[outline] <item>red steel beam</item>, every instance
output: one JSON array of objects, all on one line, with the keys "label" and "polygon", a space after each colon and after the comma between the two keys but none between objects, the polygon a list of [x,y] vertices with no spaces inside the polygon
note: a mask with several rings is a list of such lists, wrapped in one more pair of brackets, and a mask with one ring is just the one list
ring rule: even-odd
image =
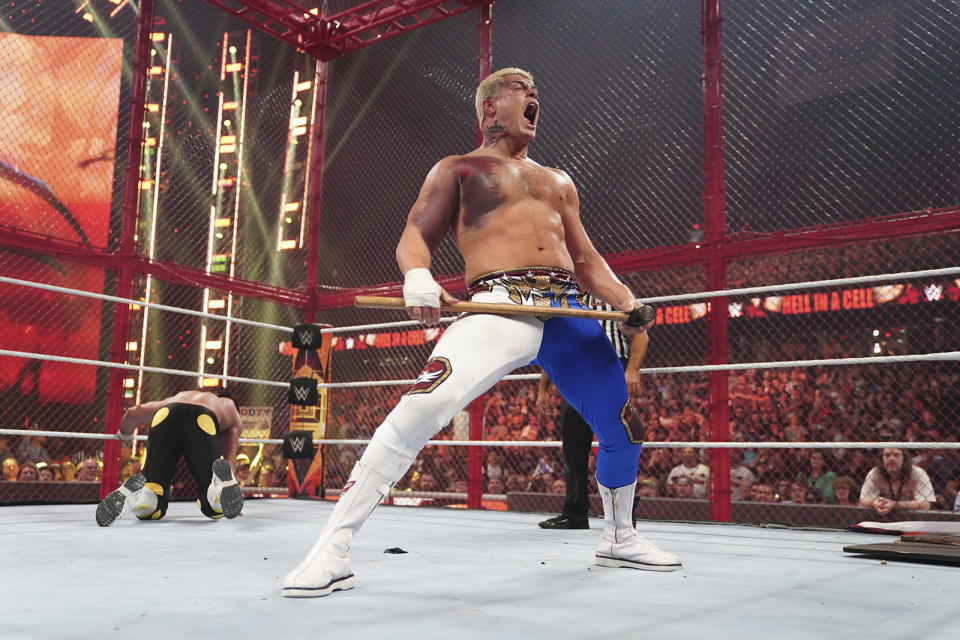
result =
[{"label": "red steel beam", "polygon": [[[140,173],[147,76],[150,61],[151,35],[156,0],[142,0],[137,13],[137,30],[132,65],[125,175],[122,204],[120,240],[120,252],[127,256],[116,272],[116,296],[128,298],[132,295],[135,275],[133,256],[136,249],[137,213],[140,196]],[[112,367],[108,376],[106,417],[103,427],[107,434],[119,428],[124,406],[124,371]],[[131,326],[130,305],[115,305],[112,327],[110,361],[119,364],[125,363],[127,354],[126,347]],[[121,452],[120,442],[108,439],[104,443],[100,495],[102,499],[119,484],[120,476],[119,456]]]},{"label": "red steel beam", "polygon": [[331,16],[328,21],[330,28],[324,33],[328,37],[318,55],[325,54],[335,57],[388,37],[392,37],[482,6],[491,4],[496,0],[373,0]]},{"label": "red steel beam", "polygon": [[[960,229],[960,208],[944,208],[863,221],[785,231],[722,242],[718,251],[726,260],[761,255],[772,255],[801,250],[841,246],[875,240],[882,240],[924,235]],[[672,267],[693,266],[706,263],[711,257],[711,246],[702,242],[699,248],[693,244],[680,245],[606,255],[606,261],[617,274],[659,270]],[[372,295],[395,296],[402,292],[402,283],[384,283],[376,285],[338,290],[334,292],[318,291],[317,310],[351,306],[356,295]],[[437,280],[450,294],[465,291],[463,273],[437,276]],[[678,290],[677,294],[690,292]]]},{"label": "red steel beam", "polygon": [[[721,252],[732,259],[843,245],[960,230],[960,207],[927,210],[833,225],[826,225],[730,240],[724,243]],[[308,302],[305,292],[205,272],[201,270],[136,256],[135,273],[152,276],[174,283],[217,288],[239,295],[284,305],[303,308]],[[48,255],[116,271],[126,258],[100,249],[86,247],[78,242],[56,238],[0,225],[0,248]],[[608,265],[617,273],[644,272],[706,263],[710,256],[710,250],[706,242],[698,248],[689,244],[605,255]],[[351,306],[356,295],[398,295],[402,289],[401,283],[384,283],[332,292],[318,288],[314,309],[319,310]],[[457,293],[465,290],[462,273],[436,277],[438,281],[448,292]]]},{"label": "red steel beam", "polygon": [[[735,234],[725,239],[717,249],[726,260],[742,259],[753,256],[766,255],[896,238],[923,235],[960,229],[960,208],[949,207],[854,221],[771,233],[739,236]],[[653,270],[702,263],[710,258],[712,243],[708,241],[699,244],[687,244],[606,255],[607,261],[615,272],[622,273]]]},{"label": "red steel beam", "polygon": [[319,252],[321,231],[323,170],[325,154],[326,110],[328,63],[318,59],[314,81],[314,89],[315,93],[311,147],[313,152],[309,160],[310,189],[306,214],[308,218],[308,235],[307,268],[305,287],[308,300],[303,312],[303,322],[314,322],[316,298],[319,282]]},{"label": "red steel beam", "polygon": [[347,10],[327,16],[313,13],[291,0],[204,0],[220,9],[322,60],[330,60],[373,43],[492,3],[497,0],[372,0]]},{"label": "red steel beam", "polygon": [[731,259],[781,252],[785,252],[829,246],[839,246],[867,241],[921,235],[938,232],[954,231],[960,228],[960,208],[954,206],[892,215],[879,218],[870,218],[830,225],[820,225],[810,228],[766,234],[734,235],[730,236],[723,251],[725,255]]},{"label": "red steel beam", "polygon": [[[492,73],[492,57],[493,51],[492,40],[493,16],[492,5],[487,5],[478,9],[476,26],[477,32],[477,85]],[[483,132],[477,123],[476,143],[479,148],[483,142]]]},{"label": "red steel beam", "polygon": [[275,303],[280,305],[302,308],[306,305],[306,295],[300,290],[279,287],[263,283],[226,276],[208,273],[200,269],[187,267],[174,263],[153,260],[140,256],[137,263],[137,273],[143,275],[151,275],[156,278],[168,282],[193,286],[199,288],[213,288],[227,291],[234,295]]},{"label": "red steel beam", "polygon": [[213,5],[226,13],[230,14],[267,33],[298,48],[304,48],[304,42],[314,42],[321,38],[319,34],[327,28],[325,18],[318,14],[313,14],[309,10],[290,0],[204,0],[209,4]]},{"label": "red steel beam", "polygon": [[217,274],[208,273],[202,270],[164,261],[154,260],[139,254],[114,253],[101,249],[88,247],[76,242],[34,233],[6,226],[0,226],[0,249],[4,248],[27,253],[44,255],[96,266],[103,269],[119,272],[128,263],[135,274],[152,276],[167,282],[204,288],[208,287],[224,290],[237,295],[293,307],[303,307],[307,298],[303,292],[297,289],[289,289]]}]

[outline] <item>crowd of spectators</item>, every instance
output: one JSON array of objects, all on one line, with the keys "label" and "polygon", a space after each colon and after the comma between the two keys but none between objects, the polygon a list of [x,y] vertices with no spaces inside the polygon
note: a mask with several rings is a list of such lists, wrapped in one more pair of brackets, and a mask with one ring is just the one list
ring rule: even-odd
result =
[{"label": "crowd of spectators", "polygon": [[[731,449],[731,484],[734,500],[856,505],[869,470],[880,463],[880,448],[751,448],[750,443],[828,442],[956,442],[960,426],[960,371],[953,365],[925,364],[872,365],[739,371],[729,374],[729,439],[744,444],[742,449]],[[646,442],[702,442],[711,440],[707,375],[699,374],[656,374],[641,377],[641,394],[633,400],[647,428]],[[558,441],[560,396],[551,389],[551,409],[544,417],[535,408],[536,383],[532,381],[501,382],[483,398],[483,438],[488,441]],[[487,447],[484,468],[485,491],[491,493],[515,491],[563,493],[563,469],[559,447]],[[706,499],[710,485],[710,456],[701,448],[647,447],[641,457],[637,492],[649,497]],[[367,439],[396,401],[403,388],[338,390],[330,416],[330,437]],[[453,491],[466,480],[466,448],[442,445],[427,447],[398,487],[412,490]],[[907,452],[914,464],[928,473],[937,498],[933,508],[953,509],[960,480],[960,450],[918,448]],[[362,444],[328,448],[327,462],[343,480],[362,449]],[[435,439],[467,439],[467,435],[456,421]]]},{"label": "crowd of spectators", "polygon": [[[743,449],[731,450],[731,483],[734,500],[837,504],[855,504],[868,472],[880,462],[879,449],[824,448],[818,449],[750,447],[750,443],[804,442],[956,442],[960,423],[960,407],[957,403],[959,378],[956,367],[936,365],[858,366],[743,371],[730,373],[730,440],[744,444]],[[648,426],[647,441],[709,441],[706,377],[655,375],[643,380],[644,390],[636,405]],[[647,450],[641,458],[641,480],[651,480],[659,495],[669,497],[699,497],[695,490],[704,483],[701,465],[710,466],[705,452],[660,448]],[[934,508],[953,509],[960,479],[960,453],[955,449],[918,448],[909,452],[914,465],[928,472],[936,497]]]},{"label": "crowd of spectators", "polygon": [[[68,454],[62,451],[63,443],[57,443],[58,447],[52,456],[48,449],[46,436],[36,435],[26,435],[18,437],[0,436],[0,464],[2,468],[0,475],[0,482],[99,482],[103,463],[94,455],[90,455],[79,449]],[[130,470],[135,462],[137,469],[126,476],[139,472],[139,461],[131,458],[124,461],[123,469]]]},{"label": "crowd of spectators", "polygon": [[[729,435],[743,447],[730,450],[732,500],[857,505],[868,472],[880,463],[880,448],[760,448],[751,443],[828,442],[956,442],[960,427],[960,368],[946,362],[736,371],[729,375]],[[633,401],[646,429],[646,442],[703,442],[711,440],[707,374],[641,375],[641,392]],[[559,394],[551,388],[549,412],[536,411],[536,381],[502,381],[482,398],[484,441],[531,442],[559,440]],[[564,493],[561,448],[501,445],[484,449],[484,492],[495,494],[511,492]],[[711,460],[702,447],[647,447],[642,451],[637,492],[646,497],[707,499],[710,489]],[[3,482],[99,481],[101,465],[94,456],[51,457],[44,436],[0,437]],[[405,390],[400,387],[336,389],[331,396],[327,438],[368,439]],[[463,493],[467,478],[467,447],[440,444],[427,447],[397,487],[401,490]],[[947,448],[916,448],[907,452],[911,463],[928,474],[935,496],[934,509],[954,509],[960,481],[960,450]],[[242,453],[237,462],[237,477],[243,486],[285,486],[285,463],[276,451]],[[325,484],[329,487],[342,485],[363,448],[363,444],[329,445],[324,450]],[[464,440],[469,438],[466,416],[461,413],[435,440]],[[139,461],[127,455],[121,471],[126,477],[139,471]]]}]

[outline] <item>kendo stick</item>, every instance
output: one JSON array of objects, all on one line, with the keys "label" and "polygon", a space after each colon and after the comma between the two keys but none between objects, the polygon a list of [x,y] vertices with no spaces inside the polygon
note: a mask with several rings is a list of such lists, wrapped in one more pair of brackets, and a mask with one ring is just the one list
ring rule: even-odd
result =
[{"label": "kendo stick", "polygon": [[[441,302],[440,311],[451,313],[486,313],[506,315],[529,315],[545,317],[571,317],[601,320],[623,321],[632,326],[641,326],[654,320],[656,316],[655,308],[645,304],[629,313],[614,311],[543,306],[527,306],[521,305],[459,301],[452,304]],[[406,309],[404,298],[371,296],[356,296],[354,306],[364,308]]]}]

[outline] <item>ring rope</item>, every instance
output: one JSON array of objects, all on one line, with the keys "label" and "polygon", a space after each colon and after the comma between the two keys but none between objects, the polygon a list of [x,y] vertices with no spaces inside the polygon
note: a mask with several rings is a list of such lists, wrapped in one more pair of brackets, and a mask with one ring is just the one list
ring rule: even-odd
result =
[{"label": "ring rope", "polygon": [[[866,441],[822,442],[702,442],[663,441],[643,443],[644,448],[684,448],[688,447],[700,449],[825,449],[900,448],[915,449],[960,449],[960,442],[914,442],[900,441],[888,442]],[[14,429],[0,429],[0,435],[22,435],[104,440],[130,440],[147,441],[146,435],[124,436],[117,434],[102,434]],[[562,441],[429,440],[425,446],[491,446],[514,447],[562,447]],[[321,438],[312,440],[314,444],[367,445],[371,439],[330,439]],[[239,444],[270,444],[283,445],[284,439],[239,438]]]},{"label": "ring rope", "polygon": [[[896,362],[953,361],[960,360],[960,351],[889,356],[878,356],[809,360],[800,360],[773,362],[735,363],[673,367],[642,368],[637,372],[644,374],[709,372],[715,371],[734,370],[767,369],[822,366],[834,366],[864,364],[883,364]],[[131,370],[138,370],[184,376],[214,378],[228,381],[258,384],[276,387],[289,387],[289,382],[259,380],[235,376],[212,374],[146,366],[116,363],[69,357],[25,352],[0,349],[0,356],[10,356],[79,364],[94,365]],[[414,384],[415,379],[402,379],[398,380],[360,381],[333,383],[318,383],[317,387],[329,389],[346,388],[357,388],[381,386],[402,386]],[[539,380],[541,374],[510,374],[502,378],[503,381]]]},{"label": "ring rope", "polygon": [[[637,298],[645,304],[739,296],[757,293],[793,290],[878,282],[900,279],[909,279],[960,274],[960,266],[935,269],[823,280],[723,290],[642,298]],[[335,333],[382,328],[420,325],[419,321],[404,321],[395,323],[387,323],[322,329],[320,333]],[[452,322],[456,317],[443,317],[440,322]]]},{"label": "ring rope", "polygon": [[[827,448],[842,449],[881,448],[942,449],[960,449],[960,442],[879,442],[875,441],[821,442],[714,442],[653,441],[643,443],[643,448],[682,448],[689,447],[703,449],[714,448],[737,449],[821,449]],[[562,447],[562,441],[511,441],[475,440],[429,440],[426,445],[441,446],[492,446],[515,447]],[[370,439],[315,439],[313,444],[368,444]],[[265,444],[283,444],[283,439],[262,440]],[[593,446],[597,446],[597,442],[593,441]]]},{"label": "ring rope", "polygon": [[911,279],[960,274],[960,267],[948,267],[944,268],[885,274],[793,283],[789,283],[713,291],[644,298],[638,298],[645,303],[693,300],[720,297],[730,297],[775,291],[783,291],[834,286],[871,283],[900,279]]},{"label": "ring rope", "polygon": [[960,350],[949,352],[938,352],[927,354],[913,354],[889,356],[875,356],[823,359],[815,360],[800,360],[773,362],[733,363],[679,367],[664,367],[642,368],[638,372],[648,374],[690,372],[707,372],[729,370],[765,369],[822,366],[833,366],[863,364],[880,364],[896,362],[941,361],[960,360]]},{"label": "ring rope", "polygon": [[[888,356],[857,357],[813,360],[800,360],[772,362],[738,363],[673,367],[660,367],[642,368],[637,371],[641,374],[680,373],[690,373],[732,370],[767,369],[815,366],[834,366],[864,364],[883,364],[896,362],[951,361],[960,360],[960,351],[915,354]],[[352,388],[378,386],[396,386],[413,384],[416,380],[384,380],[382,381],[364,381],[318,384],[318,388]],[[540,373],[531,374],[512,374],[504,376],[501,380],[510,381],[540,380]]]},{"label": "ring rope", "polygon": [[[49,361],[86,365],[101,366],[136,371],[143,371],[193,377],[215,378],[228,381],[261,384],[268,386],[289,388],[290,381],[276,381],[260,380],[241,377],[164,368],[140,365],[125,364],[71,357],[0,349],[0,356],[18,357]],[[317,388],[353,388],[379,386],[400,386],[414,384],[415,379],[402,380],[362,381],[335,383],[319,383]],[[505,376],[503,380],[528,380],[539,379],[539,374],[516,374]]]},{"label": "ring rope", "polygon": [[[700,300],[718,297],[730,297],[777,291],[786,291],[811,288],[880,282],[896,279],[912,279],[960,274],[960,267],[943,268],[834,279],[772,285],[644,298],[639,298],[643,303],[675,302],[691,300]],[[0,282],[122,303],[131,304],[205,318],[291,332],[293,328],[208,313],[130,299],[126,299],[87,291],[43,284],[35,282],[0,276]],[[417,320],[323,328],[320,333],[341,333],[374,329],[415,326],[423,324]],[[451,322],[456,318],[442,318],[440,322]]]},{"label": "ring rope", "polygon": [[289,387],[289,381],[284,382],[260,380],[235,376],[195,372],[148,366],[109,362],[63,356],[50,355],[0,349],[0,356],[7,356],[29,358],[59,362],[88,365],[99,365],[109,368],[114,368],[193,377],[212,378],[228,381],[260,384],[277,387]]},{"label": "ring rope", "polygon": [[189,315],[209,319],[218,320],[240,324],[283,331],[291,334],[294,328],[227,316],[222,316],[188,309],[101,294],[88,291],[50,285],[7,277],[0,275],[0,283],[5,283],[35,288],[125,304],[134,304],[139,306]]},{"label": "ring rope", "polygon": [[[134,305],[209,319],[283,331],[291,334],[294,328],[227,316],[223,316],[198,311],[154,303],[102,294],[89,291],[51,285],[2,276],[0,276],[0,283],[12,284],[114,302]],[[418,320],[404,321],[324,328],[320,333],[339,333],[386,328],[395,328],[422,325]],[[439,322],[446,323],[453,322],[456,317],[443,317]]]},{"label": "ring rope", "polygon": [[[411,320],[407,321],[401,321],[360,325],[356,325],[341,327],[331,327],[321,329],[320,333],[342,333],[358,331],[363,331],[371,329],[392,328],[397,328],[415,326],[424,327],[423,323],[417,320]],[[456,320],[457,316],[446,316],[440,318],[439,322],[444,323],[449,323]]]}]

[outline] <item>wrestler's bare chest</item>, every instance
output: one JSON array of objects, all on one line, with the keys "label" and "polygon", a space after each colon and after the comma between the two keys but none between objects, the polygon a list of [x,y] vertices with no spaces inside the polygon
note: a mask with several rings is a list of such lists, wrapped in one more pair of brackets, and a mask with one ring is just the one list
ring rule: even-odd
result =
[{"label": "wrestler's bare chest", "polygon": [[458,172],[460,187],[459,223],[461,227],[472,228],[484,225],[492,215],[499,211],[532,204],[534,209],[545,209],[556,212],[562,209],[564,195],[563,182],[561,176],[532,162],[502,159],[486,156],[465,156],[458,163]]}]

